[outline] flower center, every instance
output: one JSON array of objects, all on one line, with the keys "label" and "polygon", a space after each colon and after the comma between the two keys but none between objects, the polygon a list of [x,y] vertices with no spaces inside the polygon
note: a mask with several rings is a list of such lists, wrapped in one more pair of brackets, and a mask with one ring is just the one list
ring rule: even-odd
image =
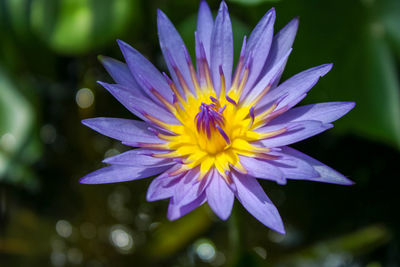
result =
[{"label": "flower center", "polygon": [[217,99],[213,97],[210,97],[213,103],[207,104],[202,101],[199,107],[199,111],[195,117],[195,122],[198,135],[198,143],[201,148],[207,152],[211,154],[215,154],[224,150],[226,146],[230,144],[230,140],[227,134],[224,129],[225,119],[223,115],[226,105],[222,107]]}]

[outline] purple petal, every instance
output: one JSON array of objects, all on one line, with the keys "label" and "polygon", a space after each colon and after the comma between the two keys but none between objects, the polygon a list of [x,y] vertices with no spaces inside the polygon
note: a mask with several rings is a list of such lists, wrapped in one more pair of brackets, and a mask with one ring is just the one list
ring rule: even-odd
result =
[{"label": "purple petal", "polygon": [[138,83],[144,90],[147,95],[156,102],[159,103],[158,99],[150,92],[147,90],[149,84],[161,95],[170,102],[172,103],[173,99],[172,93],[170,88],[164,77],[153,65],[150,61],[149,61],[136,50],[125,42],[118,40],[118,43],[126,61],[129,68],[135,79]]},{"label": "purple petal", "polygon": [[148,101],[154,101],[158,105],[163,105],[158,99],[154,99],[155,97],[149,98],[149,92],[146,93],[144,89],[137,83],[127,65],[124,63],[109,57],[101,56],[99,58],[109,74],[111,75],[115,82],[125,87],[130,91],[135,94],[135,96],[141,99]]},{"label": "purple petal", "polygon": [[319,173],[319,177],[311,177],[308,179],[303,179],[306,180],[336,184],[347,185],[351,185],[355,183],[353,182],[338,172],[322,163],[292,148],[288,147],[282,147],[282,153],[286,154],[293,157],[306,162],[310,165]]},{"label": "purple petal", "polygon": [[299,122],[295,122],[289,123],[285,125],[280,125],[268,126],[258,129],[257,132],[271,132],[275,130],[285,128],[283,127],[288,127],[287,131],[277,136],[261,140],[260,143],[266,147],[278,147],[295,143],[313,136],[333,127],[333,124],[325,124],[319,121],[301,121]]},{"label": "purple petal", "polygon": [[164,143],[164,141],[155,136],[154,133],[148,130],[149,125],[145,122],[133,120],[114,118],[110,118],[101,117],[88,119],[83,120],[82,123],[92,129],[106,136],[119,140],[123,142],[132,143],[140,142],[149,143]]},{"label": "purple petal", "polygon": [[253,62],[251,66],[251,70],[243,92],[243,94],[247,94],[248,90],[252,87],[259,76],[262,69],[268,56],[272,41],[273,37],[274,25],[276,15],[274,7],[266,13],[256,26],[252,32],[247,43],[246,50],[246,60],[251,52],[253,57]]},{"label": "purple petal", "polygon": [[277,156],[280,158],[273,160],[264,160],[272,165],[278,168],[283,174],[286,179],[293,179],[304,180],[312,178],[316,178],[320,176],[318,172],[316,172],[312,166],[305,161],[294,157],[280,151],[276,152],[270,153]]},{"label": "purple petal", "polygon": [[316,84],[320,77],[324,76],[332,68],[332,64],[325,64],[307,70],[300,73],[290,78],[268,93],[264,97],[259,104],[260,107],[265,107],[270,105],[278,99],[285,95],[287,95],[279,104],[277,108],[278,109],[286,106],[291,107],[298,103],[307,92]]},{"label": "purple petal", "polygon": [[[205,51],[206,57],[208,62],[210,62],[210,54],[211,40],[212,30],[214,26],[214,24],[212,14],[208,5],[206,1],[205,0],[201,0],[198,14],[197,23],[197,32],[198,40],[203,44]],[[195,55],[199,58],[202,56],[199,54]],[[199,49],[197,49],[196,52],[199,52]]]},{"label": "purple petal", "polygon": [[321,121],[323,123],[330,123],[338,119],[343,116],[353,108],[354,108],[355,104],[354,102],[328,102],[326,103],[322,103],[312,104],[294,108],[288,111],[282,115],[271,121],[268,125],[280,124],[285,123],[292,121],[313,120]]},{"label": "purple petal", "polygon": [[106,89],[122,104],[131,112],[138,117],[148,122],[148,119],[143,115],[146,113],[160,120],[169,124],[179,124],[179,121],[168,111],[154,104],[153,102],[138,98],[130,91],[125,87],[120,85],[114,84],[110,84],[99,82],[102,86]]},{"label": "purple petal", "polygon": [[282,184],[286,184],[286,180],[284,174],[279,168],[267,161],[262,159],[253,158],[244,156],[239,156],[240,161],[243,166],[247,171],[249,175],[258,178],[276,181],[277,183]]},{"label": "purple petal", "polygon": [[176,220],[190,212],[196,208],[202,205],[206,200],[206,195],[204,191],[200,196],[191,202],[186,204],[180,203],[175,203],[174,198],[171,198],[169,204],[168,210],[167,217],[170,220]]},{"label": "purple petal", "polygon": [[112,58],[104,56],[99,56],[99,58],[101,62],[107,71],[114,80],[116,83],[130,87],[137,88],[138,92],[139,91],[141,90],[139,85],[134,78],[131,73],[127,65],[124,63]]},{"label": "purple petal", "polygon": [[170,73],[175,83],[179,87],[180,85],[179,80],[169,59],[170,55],[182,74],[187,84],[192,91],[194,91],[194,89],[187,61],[185,55],[185,51],[186,49],[183,41],[181,37],[177,31],[174,26],[165,14],[160,10],[157,11],[157,17],[158,35],[161,49],[166,62]]},{"label": "purple petal", "polygon": [[[283,28],[274,36],[273,40],[269,54],[262,71],[263,75],[259,77],[261,77],[270,71],[274,66],[278,62],[283,58],[292,47],[297,32],[298,26],[298,18],[294,18]],[[279,76],[275,83],[278,83],[280,76]],[[286,63],[286,61],[283,65],[283,69]]]},{"label": "purple petal", "polygon": [[199,175],[199,171],[197,168],[189,171],[187,173],[178,183],[175,188],[175,193],[173,197],[175,204],[183,205],[191,202],[196,199],[202,194],[205,187],[201,186],[207,181],[205,176],[201,182],[197,179]]},{"label": "purple petal", "polygon": [[135,149],[110,157],[103,160],[103,163],[111,164],[116,165],[125,165],[133,167],[154,166],[158,167],[172,165],[177,164],[170,159],[157,158],[150,156],[154,153],[159,153],[161,152],[156,150],[142,149]]},{"label": "purple petal", "polygon": [[281,218],[277,209],[265,193],[262,188],[258,182],[255,178],[243,175],[234,172],[233,177],[237,190],[236,196],[241,203],[248,211],[252,215],[263,224],[277,232],[283,234],[285,233],[284,226]]},{"label": "purple petal", "polygon": [[87,184],[97,184],[112,183],[128,181],[149,177],[164,171],[169,168],[168,166],[148,168],[149,167],[135,167],[114,165],[113,166],[105,167],[95,171],[87,175],[80,179],[80,183]]},{"label": "purple petal", "polygon": [[287,53],[284,57],[282,57],[280,61],[276,63],[272,69],[271,69],[265,74],[248,94],[246,98],[246,103],[251,103],[252,100],[256,99],[258,95],[262,93],[268,87],[272,87],[272,86],[275,82],[281,75],[284,69],[284,67],[289,56],[292,50],[290,48]]},{"label": "purple petal", "polygon": [[207,200],[210,207],[214,212],[220,219],[225,220],[230,216],[232,209],[234,201],[234,195],[230,188],[225,181],[217,171],[214,171],[214,173],[210,178],[210,182],[206,190]]},{"label": "purple petal", "polygon": [[214,88],[218,96],[221,86],[220,82],[220,74],[219,69],[221,65],[225,77],[226,87],[227,89],[230,88],[231,82],[233,59],[233,42],[232,27],[226,3],[222,1],[217,15],[215,21],[214,27],[212,32],[211,45],[211,72],[213,80]]},{"label": "purple petal", "polygon": [[149,186],[148,189],[146,196],[147,201],[155,201],[172,197],[174,195],[175,189],[176,184],[180,181],[181,177],[181,175],[174,176],[170,177],[169,173],[176,170],[181,166],[177,164],[170,169],[166,171],[154,179],[153,180]]}]

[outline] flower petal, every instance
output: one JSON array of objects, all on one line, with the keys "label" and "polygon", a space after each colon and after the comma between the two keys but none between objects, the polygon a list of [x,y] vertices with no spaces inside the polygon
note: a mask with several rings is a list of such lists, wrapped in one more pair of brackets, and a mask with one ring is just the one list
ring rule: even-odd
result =
[{"label": "flower petal", "polygon": [[[197,23],[197,32],[198,40],[202,43],[204,47],[207,60],[207,62],[210,62],[210,54],[211,40],[212,30],[214,26],[214,24],[212,14],[210,9],[206,1],[205,0],[201,0],[198,14]],[[200,54],[195,55],[199,58],[201,58]],[[199,49],[196,49],[196,52],[199,53]]]},{"label": "flower petal", "polygon": [[268,125],[280,124],[285,123],[292,121],[313,120],[321,121],[323,123],[330,123],[337,120],[343,116],[353,108],[354,108],[355,104],[354,102],[328,102],[326,103],[320,103],[307,105],[294,108],[286,112],[282,115],[271,121]]},{"label": "flower petal", "polygon": [[303,95],[304,95],[316,84],[320,77],[324,76],[332,68],[332,64],[325,64],[304,71],[290,78],[268,93],[262,99],[259,104],[259,107],[263,107],[265,108],[284,96],[285,96],[276,109],[287,106],[289,108],[301,101]]},{"label": "flower petal", "polygon": [[351,185],[355,183],[353,182],[338,172],[322,163],[316,160],[309,156],[302,153],[301,152],[289,147],[282,147],[282,153],[286,154],[304,161],[311,165],[319,174],[319,177],[311,177],[308,179],[304,179],[307,180],[321,182],[337,184],[346,185]]},{"label": "flower petal", "polygon": [[150,121],[143,115],[148,114],[166,123],[171,124],[179,124],[179,121],[168,111],[154,104],[153,102],[138,98],[130,91],[126,87],[116,84],[110,84],[99,82],[102,86],[106,89],[122,104],[131,112],[138,117],[146,121]]},{"label": "flower petal", "polygon": [[127,65],[124,63],[112,58],[104,56],[99,56],[99,58],[101,62],[107,71],[114,80],[116,83],[127,86],[131,86],[140,90],[141,90],[139,85],[134,78],[129,69]]},{"label": "flower petal", "polygon": [[286,184],[286,180],[284,174],[279,168],[267,161],[266,160],[249,157],[243,156],[239,156],[240,162],[247,171],[247,174],[256,178],[258,178],[276,181],[279,184]]},{"label": "flower petal", "polygon": [[178,219],[205,203],[206,199],[206,195],[204,191],[201,195],[191,202],[186,204],[180,203],[175,203],[174,198],[171,198],[169,204],[168,210],[167,217],[170,220],[174,220]]},{"label": "flower petal", "polygon": [[[293,19],[283,28],[274,36],[271,47],[269,52],[268,57],[263,68],[261,77],[267,74],[288,52],[292,47],[297,31],[299,22],[297,17]],[[276,85],[279,81],[280,75],[274,83]],[[284,69],[286,61],[283,66]]]},{"label": "flower petal", "polygon": [[144,91],[154,102],[159,103],[159,100],[148,90],[150,85],[161,95],[167,100],[172,103],[173,97],[170,87],[164,77],[153,65],[150,61],[149,61],[135,49],[126,43],[118,39],[118,43],[130,70],[138,84],[144,89]]},{"label": "flower petal", "polygon": [[225,220],[230,216],[232,209],[234,201],[234,195],[232,191],[223,178],[217,171],[213,171],[213,175],[210,178],[210,182],[206,190],[207,201],[210,207],[214,212],[220,219]]},{"label": "flower petal", "polygon": [[269,90],[275,82],[278,78],[279,79],[283,71],[287,60],[292,50],[290,48],[287,53],[284,57],[282,57],[280,61],[275,64],[273,68],[268,71],[257,83],[251,90],[248,94],[245,99],[244,105],[249,104],[249,105],[253,105],[251,102],[255,99],[261,94],[262,94],[264,90]]},{"label": "flower petal", "polygon": [[104,167],[89,174],[80,179],[80,183],[87,184],[97,184],[112,183],[128,181],[149,177],[164,171],[169,168],[168,166],[148,168],[149,167],[138,167],[122,166],[114,165],[112,166]]},{"label": "flower petal", "polygon": [[133,149],[135,150],[130,150],[120,154],[104,159],[103,162],[104,163],[116,165],[124,165],[133,167],[152,166],[159,166],[157,167],[172,165],[177,164],[170,159],[157,158],[150,156],[154,153],[160,153],[160,150],[138,149]]},{"label": "flower petal", "polygon": [[169,58],[171,57],[176,66],[182,74],[184,79],[191,90],[194,91],[193,84],[190,73],[187,60],[185,54],[186,48],[183,41],[181,37],[177,31],[174,26],[165,14],[160,10],[158,10],[157,15],[157,19],[158,35],[161,49],[171,76],[174,81],[176,86],[180,87],[179,80],[175,71],[171,63]]},{"label": "flower petal", "polygon": [[155,201],[172,197],[174,195],[175,189],[176,184],[178,183],[180,179],[180,175],[170,177],[169,173],[174,171],[178,169],[180,165],[176,164],[170,169],[166,171],[154,179],[153,179],[148,188],[146,196],[147,201]]},{"label": "flower petal", "polygon": [[99,118],[94,118],[82,120],[82,123],[92,129],[106,136],[128,143],[144,142],[145,143],[163,143],[164,141],[155,136],[154,133],[148,130],[149,126],[146,122],[139,121],[126,119],[98,117]]},{"label": "flower petal", "polygon": [[188,171],[185,176],[183,176],[177,184],[175,188],[175,192],[173,197],[175,202],[173,203],[181,205],[187,204],[198,198],[203,192],[206,187],[205,184],[207,184],[207,176],[200,181],[197,179],[199,175],[199,168],[195,168]]},{"label": "flower petal", "polygon": [[246,56],[245,63],[247,59],[251,54],[253,59],[249,76],[243,91],[243,94],[246,95],[248,91],[252,88],[255,82],[259,76],[267,58],[269,53],[273,37],[274,28],[274,24],[276,16],[275,9],[271,8],[263,17],[256,26],[252,32],[247,43],[245,58]]},{"label": "flower petal", "polygon": [[238,173],[234,173],[232,176],[234,180],[237,189],[236,196],[241,203],[248,211],[252,215],[263,224],[277,232],[283,234],[285,233],[284,226],[281,218],[277,209],[265,193],[260,185],[256,179],[248,176],[242,175]]},{"label": "flower petal", "polygon": [[283,174],[286,179],[306,180],[307,179],[320,177],[319,173],[316,171],[314,169],[310,164],[303,160],[284,153],[281,151],[270,153],[277,156],[280,158],[273,160],[265,160],[274,166],[278,168]]},{"label": "flower petal", "polygon": [[277,136],[261,140],[259,142],[266,147],[278,147],[295,143],[313,136],[318,134],[333,127],[333,124],[325,124],[319,121],[315,121],[309,120],[311,121],[290,122],[292,123],[264,127],[257,130],[257,132],[272,132],[278,129],[281,129],[285,127],[289,130]]},{"label": "flower petal", "polygon": [[222,1],[217,15],[215,21],[214,27],[212,32],[211,45],[211,71],[215,92],[216,90],[217,95],[219,94],[221,85],[220,82],[220,74],[219,69],[221,65],[225,78],[226,88],[230,88],[231,82],[233,59],[233,42],[232,27],[226,3]]}]

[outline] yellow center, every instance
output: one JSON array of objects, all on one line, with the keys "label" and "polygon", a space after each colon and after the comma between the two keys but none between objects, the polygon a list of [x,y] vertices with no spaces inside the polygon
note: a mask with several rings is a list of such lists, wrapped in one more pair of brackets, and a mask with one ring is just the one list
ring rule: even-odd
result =
[{"label": "yellow center", "polygon": [[[180,158],[183,163],[181,168],[171,175],[177,174],[193,168],[200,168],[200,180],[214,167],[229,184],[231,178],[227,175],[232,168],[243,173],[247,173],[239,160],[239,155],[272,159],[274,157],[267,154],[271,149],[261,147],[253,142],[277,135],[285,131],[285,129],[267,133],[259,133],[254,131],[265,123],[266,118],[273,113],[277,105],[272,105],[269,109],[255,116],[252,109],[260,98],[249,101],[239,101],[243,88],[248,76],[248,68],[244,69],[241,80],[239,81],[241,67],[239,63],[238,69],[229,92],[226,93],[224,77],[221,73],[221,82],[222,86],[218,97],[211,83],[208,67],[205,68],[207,83],[201,88],[199,84],[193,66],[190,65],[192,78],[195,89],[194,93],[190,92],[178,69],[177,74],[184,92],[184,97],[179,92],[171,80],[169,84],[175,96],[175,102],[171,104],[153,90],[153,92],[176,117],[179,121],[180,125],[169,125],[153,117],[147,116],[152,121],[168,131],[173,135],[159,134],[157,135],[167,143],[154,145],[151,147],[163,150],[167,150],[171,152],[154,154],[153,157],[166,158]],[[217,112],[223,122],[213,123],[198,116],[204,106],[209,107],[208,112]],[[266,87],[264,94],[268,91]],[[199,123],[204,125],[199,127]]]}]

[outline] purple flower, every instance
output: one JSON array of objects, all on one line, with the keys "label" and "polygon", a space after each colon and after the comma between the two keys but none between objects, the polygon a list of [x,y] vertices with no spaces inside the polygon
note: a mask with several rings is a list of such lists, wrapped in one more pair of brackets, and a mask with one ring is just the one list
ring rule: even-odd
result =
[{"label": "purple flower", "polygon": [[83,120],[84,124],[104,135],[119,140],[125,145],[137,148],[103,160],[110,165],[84,176],[80,182],[87,184],[111,183],[135,180],[159,174],[150,184],[147,194],[147,201],[169,199],[168,219],[175,220],[206,202],[219,218],[225,220],[229,217],[235,197],[255,217],[265,225],[280,233],[284,233],[284,227],[277,209],[265,193],[256,178],[271,180],[284,185],[287,179],[307,180],[346,185],[353,184],[350,180],[324,164],[298,151],[287,146],[320,133],[332,127],[331,123],[341,117],[354,107],[353,102],[332,102],[293,107],[302,100],[317,81],[331,69],[332,64],[321,65],[304,71],[281,83],[279,81],[292,48],[298,25],[298,18],[293,19],[280,31],[274,35],[275,9],[269,10],[259,22],[248,39],[244,38],[238,63],[233,72],[233,49],[232,28],[226,4],[222,1],[215,21],[206,2],[201,1],[195,37],[196,69],[180,36],[163,11],[158,11],[157,21],[160,44],[171,78],[165,73],[161,74],[146,58],[126,43],[118,41],[127,64],[105,57],[101,58],[104,65],[117,84],[100,83],[131,112],[144,121],[113,118],[96,118]]}]

